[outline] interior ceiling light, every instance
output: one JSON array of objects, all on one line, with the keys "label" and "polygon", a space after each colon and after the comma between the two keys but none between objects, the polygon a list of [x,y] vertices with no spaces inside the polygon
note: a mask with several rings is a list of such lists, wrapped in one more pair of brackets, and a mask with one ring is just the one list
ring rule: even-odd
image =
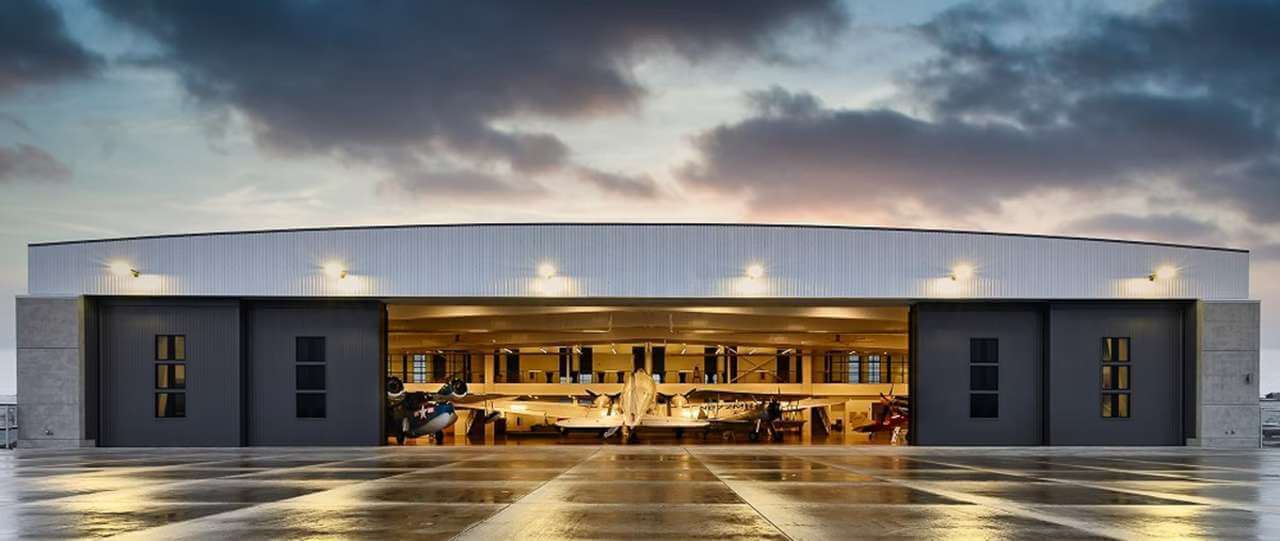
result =
[{"label": "interior ceiling light", "polygon": [[761,278],[764,276],[765,270],[763,266],[759,264],[750,264],[746,269],[746,276],[753,280]]},{"label": "interior ceiling light", "polygon": [[544,279],[549,279],[553,277],[557,274],[557,270],[552,264],[548,263],[541,263],[537,268],[537,272],[538,276]]},{"label": "interior ceiling light", "polygon": [[966,264],[959,264],[954,267],[951,272],[950,277],[951,281],[962,281],[970,279],[974,273],[974,269],[972,265]]},{"label": "interior ceiling light", "polygon": [[1177,277],[1177,268],[1172,266],[1167,265],[1165,266],[1161,266],[1152,273],[1148,275],[1148,279],[1153,282],[1158,280],[1162,281],[1171,279]]}]

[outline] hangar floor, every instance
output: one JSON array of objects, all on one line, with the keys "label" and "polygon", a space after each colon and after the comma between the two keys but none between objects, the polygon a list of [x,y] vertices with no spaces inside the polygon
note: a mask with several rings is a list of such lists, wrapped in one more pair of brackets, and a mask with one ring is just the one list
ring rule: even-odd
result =
[{"label": "hangar floor", "polygon": [[1280,453],[1273,451],[1209,451],[1179,448],[1100,448],[1096,449],[1010,448],[955,449],[864,446],[700,446],[444,447],[432,448],[236,449],[105,449],[0,454],[0,538],[94,537],[183,538],[419,537],[428,539],[561,538],[768,538],[814,539],[862,537],[921,538],[1275,538],[1280,535]]}]

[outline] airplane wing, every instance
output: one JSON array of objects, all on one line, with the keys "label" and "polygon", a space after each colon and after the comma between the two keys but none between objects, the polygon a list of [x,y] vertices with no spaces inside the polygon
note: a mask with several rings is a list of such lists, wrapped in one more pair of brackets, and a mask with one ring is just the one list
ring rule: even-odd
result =
[{"label": "airplane wing", "polygon": [[578,405],[558,402],[532,401],[506,399],[481,402],[461,403],[454,403],[456,408],[486,411],[497,411],[509,414],[540,416],[556,419],[590,417],[593,412],[598,412],[598,410],[587,405]]}]

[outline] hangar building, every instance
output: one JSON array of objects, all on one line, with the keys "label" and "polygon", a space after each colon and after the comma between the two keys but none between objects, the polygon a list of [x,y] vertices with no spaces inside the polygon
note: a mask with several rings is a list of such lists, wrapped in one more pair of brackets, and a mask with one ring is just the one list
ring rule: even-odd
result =
[{"label": "hangar building", "polygon": [[785,225],[584,224],[476,224],[364,227],[192,234],[31,244],[28,293],[16,299],[20,445],[28,447],[139,446],[385,445],[384,384],[387,375],[429,391],[448,378],[464,378],[478,394],[549,395],[616,392],[629,372],[643,367],[667,394],[713,384],[754,392],[839,397],[843,406],[803,412],[806,434],[855,422],[883,394],[908,397],[911,413],[907,439],[915,445],[1193,445],[1209,447],[1258,447],[1260,439],[1258,393],[1260,306],[1249,297],[1249,253],[1243,250],[1115,240],[929,230]]}]

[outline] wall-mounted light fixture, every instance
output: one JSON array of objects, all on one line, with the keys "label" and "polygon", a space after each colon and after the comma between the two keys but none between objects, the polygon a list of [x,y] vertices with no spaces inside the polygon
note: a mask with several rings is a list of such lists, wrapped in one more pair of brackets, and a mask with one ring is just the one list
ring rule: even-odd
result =
[{"label": "wall-mounted light fixture", "polygon": [[759,264],[751,264],[746,268],[745,273],[748,278],[755,280],[763,277],[765,273],[765,270],[763,266]]},{"label": "wall-mounted light fixture", "polygon": [[129,263],[122,261],[117,261],[110,264],[110,269],[112,273],[118,276],[129,276],[137,279],[140,275],[140,271],[133,267]]},{"label": "wall-mounted light fixture", "polygon": [[331,278],[338,279],[345,279],[348,275],[348,271],[342,264],[335,262],[331,262],[324,265],[323,269],[325,274]]},{"label": "wall-mounted light fixture", "polygon": [[953,281],[962,281],[969,280],[974,274],[974,266],[967,264],[959,264],[952,268],[949,278]]},{"label": "wall-mounted light fixture", "polygon": [[549,279],[555,277],[557,273],[557,270],[555,266],[549,263],[542,263],[537,268],[537,275],[544,279]]},{"label": "wall-mounted light fixture", "polygon": [[1177,268],[1172,266],[1166,265],[1158,268],[1148,276],[1149,281],[1155,282],[1156,281],[1162,281],[1171,279],[1177,277]]}]

